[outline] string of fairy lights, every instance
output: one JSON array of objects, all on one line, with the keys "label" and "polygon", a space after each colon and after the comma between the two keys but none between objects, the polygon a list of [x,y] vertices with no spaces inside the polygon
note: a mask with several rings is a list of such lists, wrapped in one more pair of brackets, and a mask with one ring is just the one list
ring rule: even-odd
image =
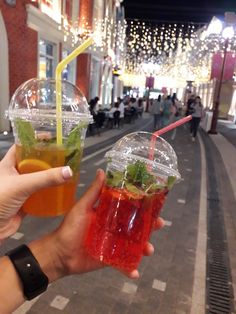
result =
[{"label": "string of fairy lights", "polygon": [[[209,80],[210,76],[212,56],[217,52],[223,52],[225,47],[225,39],[218,35],[207,34],[207,25],[189,23],[183,24],[171,23],[159,24],[155,25],[139,21],[129,21],[127,29],[127,39],[126,66],[125,71],[127,75],[133,74],[138,75],[167,76],[178,79],[187,80],[193,80],[199,83],[204,82]],[[234,53],[236,52],[236,34],[227,42],[228,46],[227,51]]]},{"label": "string of fairy lights", "polygon": [[[162,65],[162,70],[158,67],[156,67],[158,71],[166,72],[170,64],[170,61],[177,50],[178,47],[183,52],[187,50],[190,40],[194,40],[197,36],[196,32],[202,25],[198,24],[198,25],[191,23],[186,24],[172,23],[159,24],[155,25],[139,21],[134,21],[130,20],[128,24],[127,31],[127,40],[126,63],[126,73],[139,73],[143,72],[143,65],[148,63]],[[155,75],[155,66],[153,70]],[[166,68],[163,68],[164,64]]]},{"label": "string of fairy lights", "polygon": [[94,19],[91,27],[86,20],[82,18],[81,22],[74,23],[70,30],[72,35],[72,46],[78,45],[89,36],[93,35],[95,39],[95,44],[91,47],[89,49],[96,52],[100,52],[110,57],[112,60],[113,65],[120,68],[124,68],[125,64],[126,42],[126,20],[118,20],[116,24],[113,19],[107,16],[103,19]]},{"label": "string of fairy lights", "polygon": [[[170,76],[177,79],[190,80],[201,82],[207,81],[210,76],[212,55],[217,52],[223,52],[225,47],[225,39],[220,36],[211,35],[207,33],[207,29],[208,25],[192,23],[154,23],[135,20],[116,19],[112,14],[107,14],[102,18],[94,19],[91,26],[85,18],[73,22],[65,15],[60,15],[58,28],[63,34],[64,42],[73,47],[78,45],[89,36],[93,34],[96,39],[96,44],[90,47],[89,50],[103,55],[112,65],[114,69],[119,69],[123,74],[120,79],[126,75],[152,76]],[[236,54],[236,31],[235,34],[227,43],[228,47],[227,50]],[[119,6],[121,1],[117,0],[117,6]],[[40,0],[32,0],[33,3]]]}]

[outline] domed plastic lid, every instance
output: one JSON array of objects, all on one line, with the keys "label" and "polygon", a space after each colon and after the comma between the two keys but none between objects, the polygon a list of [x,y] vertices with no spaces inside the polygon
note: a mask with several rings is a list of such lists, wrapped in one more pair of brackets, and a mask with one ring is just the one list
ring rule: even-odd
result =
[{"label": "domed plastic lid", "polygon": [[178,181],[181,177],[179,171],[178,173],[177,157],[175,152],[171,145],[161,137],[155,136],[151,133],[147,132],[135,132],[125,136],[115,143],[112,150],[108,151],[105,156],[112,159],[112,161],[116,162],[120,165],[118,167],[124,168],[129,164],[136,161],[142,161],[146,163],[150,170],[158,175],[167,176],[175,176]]},{"label": "domed plastic lid", "polygon": [[[55,80],[49,79],[38,79],[34,78],[27,81],[17,88],[10,102],[9,109],[6,113],[10,120],[14,120],[16,118],[21,118],[27,121],[45,121],[50,120],[50,123],[56,123],[56,84]],[[92,117],[90,113],[88,104],[86,99],[77,87],[68,81],[61,81],[62,91],[62,109],[61,118],[63,122],[70,121],[76,123],[82,121],[88,123],[92,121]]]}]

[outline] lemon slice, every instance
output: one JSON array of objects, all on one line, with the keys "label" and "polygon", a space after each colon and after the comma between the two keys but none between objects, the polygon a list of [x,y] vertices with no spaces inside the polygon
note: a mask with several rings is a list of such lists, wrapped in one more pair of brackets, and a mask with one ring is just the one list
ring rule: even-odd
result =
[{"label": "lemon slice", "polygon": [[44,161],[36,159],[24,159],[19,163],[17,168],[18,168],[19,173],[22,174],[30,173],[40,171],[47,170],[51,168],[52,168],[49,164]]}]

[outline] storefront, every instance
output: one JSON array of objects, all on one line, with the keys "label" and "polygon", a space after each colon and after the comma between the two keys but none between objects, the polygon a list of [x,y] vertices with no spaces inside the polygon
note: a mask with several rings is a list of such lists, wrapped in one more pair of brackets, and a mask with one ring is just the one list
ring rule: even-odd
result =
[{"label": "storefront", "polygon": [[[1,40],[0,51],[0,68],[1,72],[0,81],[0,113],[2,117],[9,103],[9,98],[22,83],[32,78],[37,77],[42,79],[55,77],[55,70],[58,62],[71,53],[75,46],[79,44],[83,38],[78,41],[79,31],[94,30],[95,26],[103,41],[103,47],[92,47],[79,56],[65,68],[61,77],[77,85],[89,100],[97,96],[100,98],[100,102],[106,107],[110,106],[113,84],[113,77],[112,72],[114,64],[106,58],[111,56],[110,51],[115,55],[114,44],[114,32],[113,30],[115,22],[115,4],[113,0],[28,0],[26,1],[17,1],[12,4],[5,1],[0,1],[0,36]],[[8,129],[8,121],[0,118],[0,131]],[[120,93],[121,87],[118,80],[115,83],[115,93],[117,97]],[[103,27],[100,31],[99,27]]]}]

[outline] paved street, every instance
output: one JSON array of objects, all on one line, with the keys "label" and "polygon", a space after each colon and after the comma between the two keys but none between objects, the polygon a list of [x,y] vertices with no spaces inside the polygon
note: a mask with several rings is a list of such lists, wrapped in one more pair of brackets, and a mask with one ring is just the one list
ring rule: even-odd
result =
[{"label": "paved street", "polygon": [[[214,246],[211,242],[214,230],[210,227],[215,224],[214,217],[217,213],[219,226],[222,230],[223,238],[218,237],[218,252],[221,246],[220,241],[225,244],[223,253],[225,262],[221,269],[225,267],[227,274],[227,282],[231,296],[228,309],[225,300],[220,305],[221,295],[215,302],[218,308],[210,313],[235,313],[233,298],[233,286],[236,290],[236,252],[234,252],[234,244],[236,240],[235,194],[236,170],[234,163],[234,159],[236,147],[236,132],[232,123],[227,124],[222,122],[219,129],[223,133],[210,137],[201,130],[196,142],[192,143],[187,126],[181,127],[177,130],[176,137],[171,139],[172,134],[168,134],[166,138],[173,146],[178,156],[179,168],[183,180],[173,188],[163,209],[162,216],[166,222],[165,228],[152,235],[151,241],[156,249],[153,257],[143,258],[140,268],[140,279],[136,281],[130,280],[111,268],[107,268],[93,273],[65,278],[51,285],[44,294],[22,306],[14,313],[19,314],[57,313],[74,314],[142,314],[146,313],[167,314],[204,314],[205,310],[213,307],[213,301],[212,288],[214,273],[209,271],[214,255]],[[87,138],[84,158],[82,163],[80,183],[78,187],[78,197],[84,191],[92,180],[98,167],[105,169],[105,162],[104,155],[114,141],[123,134],[139,128],[151,130],[152,125],[149,116],[145,115],[142,120],[136,121],[135,125],[125,125],[122,130],[115,129],[102,133],[100,137],[96,136]],[[0,250],[1,254],[22,243],[26,243],[55,228],[62,218],[48,219],[26,217],[18,233],[5,242]],[[10,138],[0,142],[1,153],[5,152],[11,142]],[[212,200],[217,201],[212,208]]]}]

